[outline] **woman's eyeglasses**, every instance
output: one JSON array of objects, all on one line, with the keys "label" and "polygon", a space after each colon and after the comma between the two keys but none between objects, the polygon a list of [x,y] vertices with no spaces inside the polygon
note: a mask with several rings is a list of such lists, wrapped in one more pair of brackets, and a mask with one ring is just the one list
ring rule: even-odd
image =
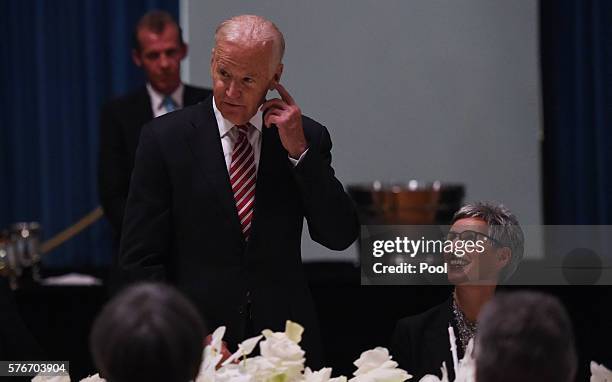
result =
[{"label": "woman's eyeglasses", "polygon": [[494,245],[501,247],[503,246],[499,241],[483,233],[475,231],[470,230],[466,230],[459,233],[453,231],[449,231],[446,237],[447,240],[453,241],[459,239],[459,240],[475,242],[479,240],[491,242]]}]

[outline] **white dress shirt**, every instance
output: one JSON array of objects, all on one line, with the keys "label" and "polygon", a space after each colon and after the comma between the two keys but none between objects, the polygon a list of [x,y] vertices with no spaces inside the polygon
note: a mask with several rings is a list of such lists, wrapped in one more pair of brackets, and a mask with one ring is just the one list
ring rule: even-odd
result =
[{"label": "white dress shirt", "polygon": [[[156,91],[151,85],[150,82],[146,84],[147,91],[149,95],[154,118],[158,117],[167,113],[168,112],[164,106],[163,102],[165,95]],[[183,102],[184,86],[181,82],[176,90],[170,95],[176,106],[175,109],[177,110],[183,108]]]},{"label": "white dress shirt", "polygon": [[[212,98],[212,104],[219,131],[225,160],[228,173],[231,164],[233,149],[238,137],[238,130],[233,128],[235,125],[224,117],[218,109],[216,105],[214,97]],[[248,121],[255,128],[249,128],[247,137],[253,149],[256,169],[258,168],[261,149],[263,120],[263,113],[258,109],[257,113]],[[303,159],[307,151],[307,149],[297,160],[287,156],[291,163],[295,166]]]}]

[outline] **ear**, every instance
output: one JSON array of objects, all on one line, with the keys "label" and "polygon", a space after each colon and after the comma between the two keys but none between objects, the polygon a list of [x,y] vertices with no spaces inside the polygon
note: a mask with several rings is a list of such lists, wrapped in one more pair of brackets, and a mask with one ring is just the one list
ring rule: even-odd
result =
[{"label": "ear", "polygon": [[134,49],[132,49],[131,55],[134,63],[137,67],[141,67],[142,65],[142,61],[140,57],[140,53],[138,50]]},{"label": "ear", "polygon": [[277,87],[276,86],[280,81],[283,71],[284,67],[282,63],[279,63],[275,71],[272,79],[270,85],[269,90],[273,90]]},{"label": "ear", "polygon": [[187,56],[188,52],[188,45],[189,44],[185,43],[182,45],[181,54],[181,60],[182,60]]},{"label": "ear", "polygon": [[510,263],[512,255],[511,249],[508,247],[503,247],[498,249],[495,255],[497,260],[496,262],[497,264],[498,271],[502,269]]}]

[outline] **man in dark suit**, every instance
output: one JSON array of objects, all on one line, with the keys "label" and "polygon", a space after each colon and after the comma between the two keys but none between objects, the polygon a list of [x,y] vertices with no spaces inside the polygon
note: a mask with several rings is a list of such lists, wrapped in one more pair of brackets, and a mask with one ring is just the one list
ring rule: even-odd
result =
[{"label": "man in dark suit", "polygon": [[[302,114],[292,97],[279,82],[283,68],[284,39],[273,23],[259,16],[236,16],[217,27],[211,62],[213,96],[199,104],[154,120],[143,129],[126,209],[121,246],[120,264],[127,277],[157,279],[172,281],[196,303],[211,328],[227,325],[226,338],[230,346],[266,328],[283,331],[285,320],[290,319],[305,326],[303,346],[310,351],[309,360],[313,365],[321,355],[316,316],[301,261],[301,233],[305,217],[312,239],[329,248],[339,250],[347,248],[358,236],[358,223],[355,208],[331,168],[331,141],[327,128]],[[267,90],[277,89],[282,98],[265,101]]]},{"label": "man in dark suit", "polygon": [[147,84],[136,91],[110,101],[102,109],[101,116],[99,171],[99,194],[104,212],[111,224],[118,243],[135,155],[142,126],[153,118],[182,107],[196,104],[210,95],[210,90],[182,84],[180,77],[180,62],[186,56],[188,47],[182,40],[181,30],[170,14],[162,11],[151,11],[143,16],[137,25],[134,32],[132,56],[134,63],[143,70],[147,78]]}]

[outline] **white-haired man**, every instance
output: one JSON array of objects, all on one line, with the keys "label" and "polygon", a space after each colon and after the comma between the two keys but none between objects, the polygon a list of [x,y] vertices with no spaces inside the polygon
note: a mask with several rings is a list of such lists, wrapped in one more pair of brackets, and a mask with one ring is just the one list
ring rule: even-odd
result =
[{"label": "white-haired man", "polygon": [[[354,207],[331,167],[331,141],[326,128],[302,114],[294,99],[279,82],[283,71],[284,40],[282,34],[273,23],[259,16],[243,15],[225,21],[217,28],[211,62],[213,96],[200,104],[155,120],[143,128],[127,204],[121,247],[121,267],[129,278],[164,279],[174,283],[192,299],[205,315],[210,328],[222,324],[227,326],[226,338],[231,346],[266,327],[281,331],[287,318],[306,326],[303,344],[313,358],[320,354],[316,317],[301,262],[300,249],[303,218],[307,221],[311,238],[329,248],[339,250],[347,248],[358,236],[358,221]],[[267,91],[276,89],[282,98],[266,100]]]}]

